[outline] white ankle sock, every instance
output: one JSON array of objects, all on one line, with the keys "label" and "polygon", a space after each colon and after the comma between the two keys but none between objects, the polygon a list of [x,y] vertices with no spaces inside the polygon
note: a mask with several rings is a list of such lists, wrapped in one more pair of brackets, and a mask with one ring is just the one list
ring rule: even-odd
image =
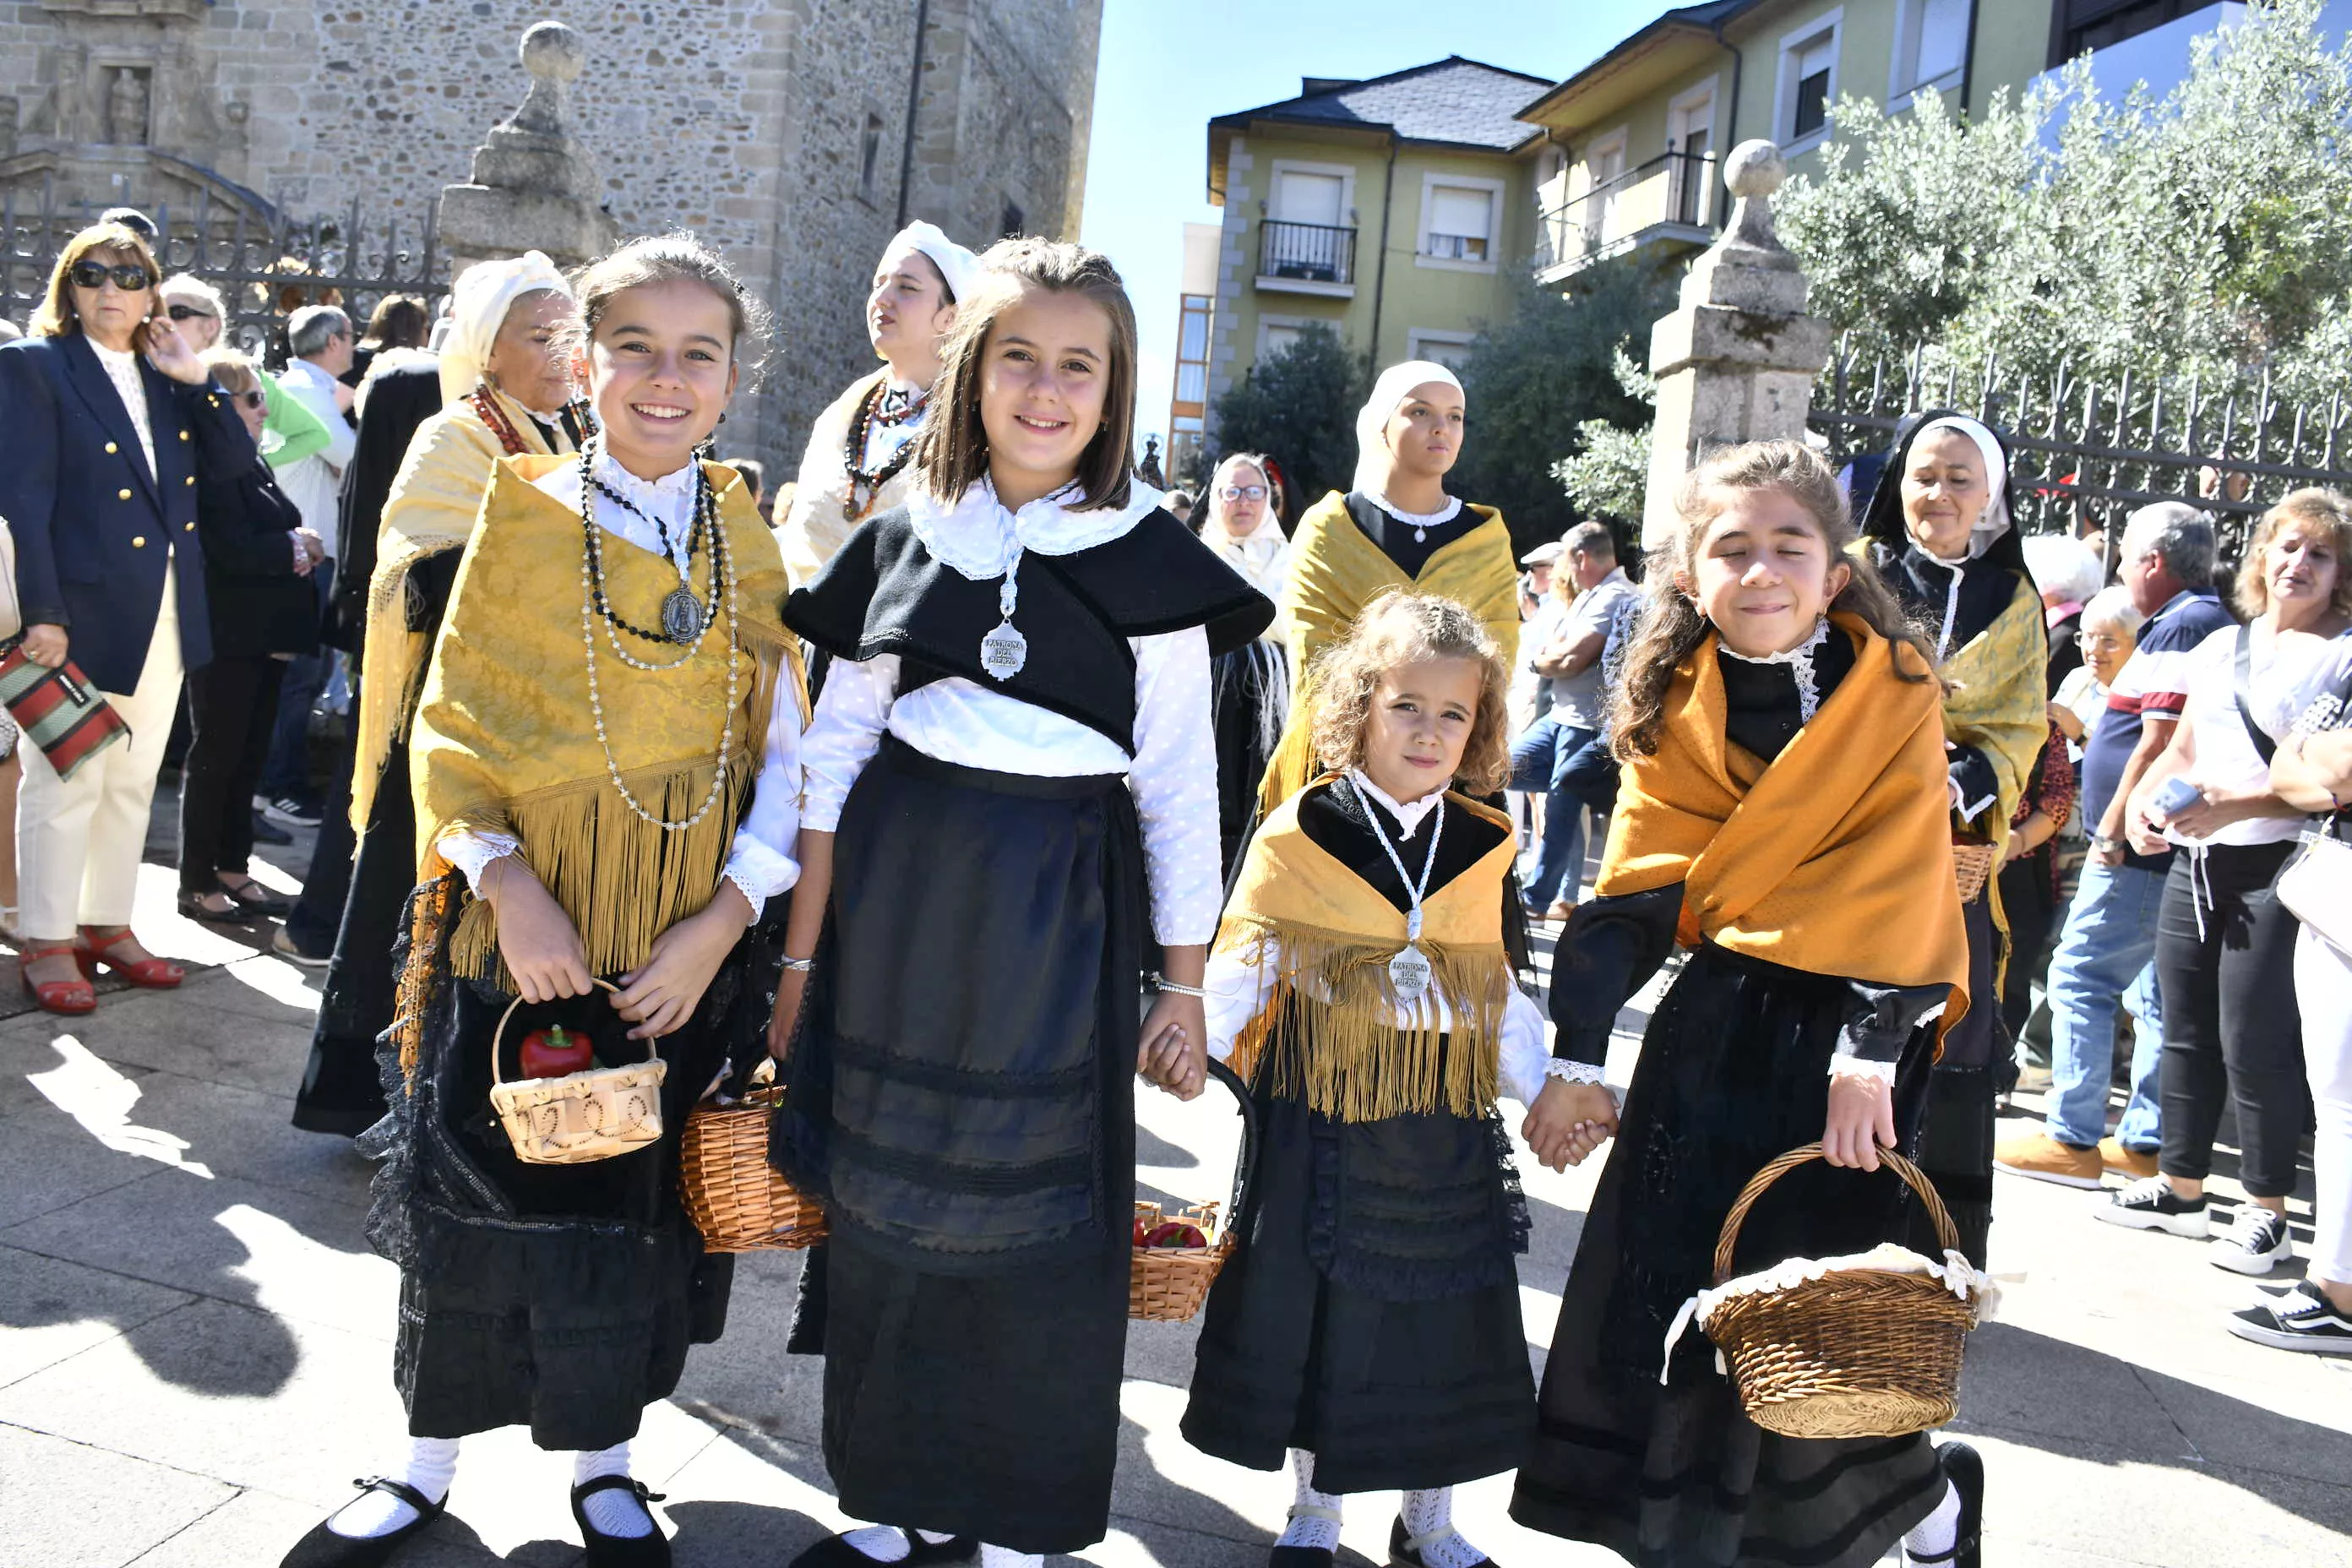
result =
[{"label": "white ankle sock", "polygon": [[1951,1552],[1956,1543],[1958,1528],[1961,1513],[1961,1500],[1957,1489],[1948,1481],[1946,1492],[1934,1511],[1905,1535],[1903,1544],[1906,1554],[1938,1554]]},{"label": "white ankle sock", "polygon": [[1430,1568],[1469,1568],[1485,1560],[1485,1554],[1453,1528],[1451,1518],[1451,1487],[1404,1491],[1401,1504],[1401,1515],[1408,1538],[1436,1537],[1420,1548],[1423,1561]]},{"label": "white ankle sock", "polygon": [[[888,1564],[899,1563],[911,1554],[907,1532],[897,1526],[871,1525],[845,1532],[843,1537],[845,1542],[866,1557],[878,1563]],[[922,1531],[911,1532],[928,1544],[936,1545],[952,1539],[951,1534]]]},{"label": "white ankle sock", "polygon": [[1041,1554],[1024,1553],[992,1544],[982,1543],[980,1548],[981,1568],[1042,1568],[1043,1558]]},{"label": "white ankle sock", "polygon": [[[404,1461],[382,1472],[388,1478],[404,1482],[436,1502],[446,1497],[455,1474],[459,1448],[458,1439],[412,1438]],[[327,1527],[334,1533],[356,1540],[386,1535],[415,1520],[418,1510],[390,1492],[370,1489],[331,1517]]]},{"label": "white ankle sock", "polygon": [[[1316,1457],[1310,1451],[1293,1448],[1288,1451],[1297,1487],[1294,1509],[1288,1524],[1275,1544],[1335,1552],[1341,1536],[1339,1516],[1343,1501],[1342,1496],[1320,1492],[1312,1486]],[[1329,1517],[1299,1511],[1306,1509],[1329,1510]]]},{"label": "white ankle sock", "polygon": [[[590,1495],[581,1504],[591,1526],[599,1533],[610,1537],[633,1538],[652,1534],[656,1527],[646,1505],[634,1489],[607,1489]],[[573,1486],[604,1476],[630,1476],[630,1442],[625,1441],[600,1451],[579,1451],[575,1457]]]}]

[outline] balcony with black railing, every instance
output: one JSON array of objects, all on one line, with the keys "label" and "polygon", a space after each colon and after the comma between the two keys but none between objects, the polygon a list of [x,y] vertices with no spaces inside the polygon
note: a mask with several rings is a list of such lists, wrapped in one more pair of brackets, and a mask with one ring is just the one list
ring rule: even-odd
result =
[{"label": "balcony with black railing", "polygon": [[1354,227],[1266,220],[1260,223],[1260,255],[1256,283],[1260,289],[1324,294],[1351,294],[1355,278],[1355,253],[1358,230]]},{"label": "balcony with black railing", "polygon": [[1711,243],[1721,226],[1724,194],[1720,188],[1719,160],[1713,153],[1667,153],[1600,183],[1578,195],[1545,208],[1539,221],[1534,268],[1539,281],[1553,282],[1600,260],[1657,244],[1697,248]]}]

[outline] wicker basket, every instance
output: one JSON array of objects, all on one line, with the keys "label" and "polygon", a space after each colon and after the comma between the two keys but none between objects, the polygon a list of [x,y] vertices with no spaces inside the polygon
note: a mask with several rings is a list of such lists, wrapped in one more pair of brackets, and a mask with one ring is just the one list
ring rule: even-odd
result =
[{"label": "wicker basket", "polygon": [[1952,846],[1954,869],[1959,901],[1965,905],[1972,902],[1982,894],[1995,866],[1997,851],[1992,844],[1955,841]]},{"label": "wicker basket", "polygon": [[[656,1041],[646,1041],[646,1059],[617,1067],[596,1066],[561,1077],[505,1079],[500,1060],[508,1027],[524,1000],[517,994],[501,1014],[491,1040],[489,1101],[519,1161],[538,1164],[589,1163],[636,1151],[658,1140],[664,1131],[660,1102],[667,1064],[656,1055]],[[619,989],[610,982],[594,977],[594,984],[612,994]]]},{"label": "wicker basket", "polygon": [[697,1106],[688,1115],[681,1144],[681,1186],[685,1206],[708,1251],[721,1253],[804,1248],[824,1238],[826,1226],[819,1202],[800,1193],[768,1163],[770,1125],[784,1097],[781,1085],[752,1089],[734,1104]]},{"label": "wicker basket", "polygon": [[1217,1225],[1218,1205],[1211,1202],[1167,1215],[1159,1204],[1137,1199],[1134,1215],[1156,1225],[1171,1219],[1197,1226],[1211,1240],[1206,1247],[1133,1247],[1129,1312],[1129,1319],[1161,1321],[1185,1321],[1196,1315],[1234,1245],[1234,1225],[1241,1218],[1255,1152],[1255,1109],[1245,1084],[1225,1064],[1213,1060],[1208,1062],[1210,1075],[1232,1091],[1243,1116],[1244,1134],[1232,1200],[1223,1226]]},{"label": "wicker basket", "polygon": [[[1979,1308],[1931,1276],[1852,1268],[1775,1289],[1734,1296],[1720,1301],[1700,1324],[1720,1349],[1748,1415],[1761,1428],[1784,1436],[1813,1438],[1897,1436],[1943,1425],[1955,1414],[1964,1338],[1978,1324]],[[1727,1216],[1715,1256],[1715,1283],[1731,1279],[1736,1242],[1743,1221],[1759,1197],[1785,1173],[1822,1155],[1816,1142],[1790,1152],[1767,1164],[1744,1188]],[[1879,1157],[1919,1194],[1945,1249],[1958,1249],[1958,1235],[1940,1197],[1916,1164],[1883,1150]]]}]

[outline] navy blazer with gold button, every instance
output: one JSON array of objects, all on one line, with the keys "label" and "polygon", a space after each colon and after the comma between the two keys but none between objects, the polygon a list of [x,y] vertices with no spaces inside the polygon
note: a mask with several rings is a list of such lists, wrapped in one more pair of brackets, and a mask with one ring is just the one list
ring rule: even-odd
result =
[{"label": "navy blazer with gold button", "polygon": [[0,511],[15,533],[18,596],[26,625],[57,624],[68,629],[70,657],[100,689],[128,694],[136,689],[156,624],[169,561],[173,562],[182,666],[195,668],[211,658],[204,562],[197,528],[197,455],[190,426],[200,419],[238,424],[230,398],[215,384],[192,386],[165,376],[142,359],[139,364],[155,451],[155,471],[151,473],[127,408],[95,351],[80,331],[24,340],[0,346]]}]

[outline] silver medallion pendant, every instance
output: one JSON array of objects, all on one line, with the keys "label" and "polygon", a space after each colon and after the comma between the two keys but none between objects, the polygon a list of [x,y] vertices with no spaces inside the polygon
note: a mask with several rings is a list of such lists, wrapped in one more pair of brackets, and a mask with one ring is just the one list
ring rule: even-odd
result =
[{"label": "silver medallion pendant", "polygon": [[1388,970],[1397,999],[1402,1003],[1417,1004],[1431,987],[1433,970],[1429,959],[1414,945],[1409,943],[1390,961]]},{"label": "silver medallion pendant", "polygon": [[661,618],[665,633],[671,642],[681,645],[692,643],[703,631],[706,617],[703,606],[685,587],[671,591],[661,605]]},{"label": "silver medallion pendant", "polygon": [[1026,637],[1007,619],[982,638],[979,660],[983,669],[993,679],[1003,682],[1020,672],[1025,664],[1027,647]]}]

